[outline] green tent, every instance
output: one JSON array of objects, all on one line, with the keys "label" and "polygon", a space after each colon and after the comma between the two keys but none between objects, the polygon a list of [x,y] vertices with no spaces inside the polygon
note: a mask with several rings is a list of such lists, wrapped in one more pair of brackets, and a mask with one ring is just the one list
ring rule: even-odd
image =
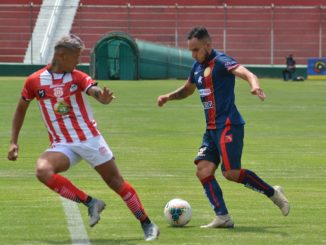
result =
[{"label": "green tent", "polygon": [[166,79],[171,78],[186,79],[192,66],[193,61],[191,54],[188,50],[171,47],[141,40],[134,39],[126,33],[120,32],[112,32],[100,39],[92,50],[91,55],[90,73],[95,79],[110,80],[126,80],[149,79]]}]

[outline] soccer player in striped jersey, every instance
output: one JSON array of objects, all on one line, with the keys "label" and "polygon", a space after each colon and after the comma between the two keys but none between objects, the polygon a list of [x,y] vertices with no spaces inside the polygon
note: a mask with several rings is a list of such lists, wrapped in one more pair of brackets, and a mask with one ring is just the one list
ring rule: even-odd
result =
[{"label": "soccer player in striped jersey", "polygon": [[212,222],[201,227],[204,228],[230,228],[234,227],[234,223],[230,216],[223,197],[222,191],[215,177],[215,172],[221,161],[222,176],[231,181],[243,184],[244,186],[267,196],[280,208],[283,215],[288,215],[290,207],[281,187],[277,186],[272,187],[264,181],[252,171],[241,167],[241,158],[243,146],[244,130],[244,121],[235,104],[235,96],[234,92],[235,80],[235,76],[239,77],[248,82],[251,90],[251,94],[258,96],[259,99],[263,101],[266,96],[261,88],[257,77],[243,66],[239,64],[232,58],[223,53],[213,49],[211,38],[205,27],[198,27],[192,29],[188,35],[188,47],[195,61],[188,79],[185,84],[175,91],[159,96],[157,100],[158,106],[162,106],[167,102],[171,100],[178,100],[183,99],[193,94],[197,87],[198,92],[203,105],[206,119],[206,131],[204,134],[202,144],[195,159],[197,170],[196,174],[204,189],[205,193],[215,212],[216,216]]},{"label": "soccer player in striped jersey", "polygon": [[115,98],[112,91],[105,87],[102,90],[90,76],[74,68],[78,63],[84,45],[81,39],[75,35],[71,34],[62,38],[56,43],[54,55],[51,63],[44,68],[34,73],[28,77],[22,90],[22,96],[18,103],[13,119],[10,146],[7,159],[15,161],[18,156],[18,138],[30,101],[36,99],[49,135],[51,146],[37,159],[36,176],[40,182],[63,197],[79,203],[83,203],[88,208],[89,224],[92,228],[100,219],[100,214],[106,206],[104,202],[93,197],[81,190],[60,173],[66,171],[82,159],[88,162],[99,174],[108,186],[120,196],[130,210],[140,222],[144,232],[145,240],[155,240],[159,234],[159,229],[149,218],[135,190],[121,175],[117,166],[112,152],[97,128],[87,97],[90,96],[102,104],[109,104]]}]

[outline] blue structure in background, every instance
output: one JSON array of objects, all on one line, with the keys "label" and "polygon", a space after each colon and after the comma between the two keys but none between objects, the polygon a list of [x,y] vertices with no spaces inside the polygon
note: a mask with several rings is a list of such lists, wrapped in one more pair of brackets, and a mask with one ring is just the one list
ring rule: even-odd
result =
[{"label": "blue structure in background", "polygon": [[310,58],[312,59],[308,59],[307,70],[307,78],[310,79],[318,79],[325,80],[326,78],[326,58]]}]

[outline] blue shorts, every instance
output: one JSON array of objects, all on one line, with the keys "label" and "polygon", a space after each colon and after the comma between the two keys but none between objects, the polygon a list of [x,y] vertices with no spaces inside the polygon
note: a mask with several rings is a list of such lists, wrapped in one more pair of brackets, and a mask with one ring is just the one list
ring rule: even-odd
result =
[{"label": "blue shorts", "polygon": [[205,160],[210,161],[214,163],[218,166],[222,159],[221,171],[224,171],[241,168],[241,159],[243,146],[244,132],[244,125],[227,125],[223,128],[214,130],[206,130],[205,135],[204,133],[202,144],[198,152],[194,162],[197,164],[200,160]]}]

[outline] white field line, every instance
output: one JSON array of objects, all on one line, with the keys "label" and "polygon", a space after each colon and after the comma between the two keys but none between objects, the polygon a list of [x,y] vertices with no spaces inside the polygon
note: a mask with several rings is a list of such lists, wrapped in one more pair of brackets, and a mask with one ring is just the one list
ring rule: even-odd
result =
[{"label": "white field line", "polygon": [[66,199],[60,196],[64,210],[66,217],[72,243],[72,245],[89,245],[91,244],[88,237],[87,233],[85,229],[83,221],[81,217],[79,208],[78,207],[77,203],[74,202]]}]

